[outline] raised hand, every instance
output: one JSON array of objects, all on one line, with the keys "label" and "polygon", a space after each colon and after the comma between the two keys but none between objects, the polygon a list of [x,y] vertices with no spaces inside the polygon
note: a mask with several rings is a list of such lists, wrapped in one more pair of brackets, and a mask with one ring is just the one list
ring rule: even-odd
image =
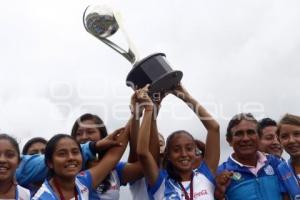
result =
[{"label": "raised hand", "polygon": [[132,115],[138,117],[138,119],[142,116],[144,108],[143,106],[140,106],[139,99],[138,101],[136,90],[133,95],[131,97],[130,108]]},{"label": "raised hand", "polygon": [[171,93],[184,101],[186,101],[188,97],[189,99],[190,97],[190,95],[187,90],[183,87],[181,83],[180,83],[176,86],[174,87],[176,88],[172,90]]},{"label": "raised hand", "polygon": [[152,110],[153,107],[153,103],[151,99],[148,94],[149,90],[149,84],[146,85],[146,86],[141,89],[137,90],[136,91],[136,95],[137,99],[141,106],[142,106],[146,109],[151,107]]},{"label": "raised hand", "polygon": [[125,127],[118,129],[104,138],[98,141],[97,140],[96,146],[95,146],[97,150],[101,151],[102,150],[106,150],[113,147],[118,146],[123,146],[123,144],[119,141],[118,140],[118,136],[119,138],[120,134],[125,134]]},{"label": "raised hand", "polygon": [[216,182],[216,186],[214,195],[216,199],[220,200],[224,198],[226,190],[231,181],[231,177],[233,176],[233,172],[227,171],[223,171],[221,174],[217,175],[216,179],[215,177]]}]

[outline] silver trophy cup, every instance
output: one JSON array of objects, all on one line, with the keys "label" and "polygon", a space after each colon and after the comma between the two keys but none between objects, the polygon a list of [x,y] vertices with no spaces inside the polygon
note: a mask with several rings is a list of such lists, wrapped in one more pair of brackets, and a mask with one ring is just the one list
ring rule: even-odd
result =
[{"label": "silver trophy cup", "polygon": [[[181,71],[174,71],[167,62],[165,54],[161,53],[156,53],[149,56],[141,60],[137,60],[137,53],[134,48],[130,40],[123,27],[120,19],[118,15],[112,11],[109,7],[103,6],[88,6],[84,13],[83,19],[84,25],[87,31],[88,32],[106,44],[126,58],[128,61],[132,63],[133,67],[129,73],[126,80],[126,84],[134,89],[138,89],[143,87],[147,84],[150,84],[149,91],[150,96],[152,99],[157,98],[158,95],[167,92],[171,90],[179,83],[182,78],[183,74]],[[111,36],[118,32],[122,32],[122,34],[125,38],[128,46],[128,51],[118,45],[118,42],[112,42]]]}]

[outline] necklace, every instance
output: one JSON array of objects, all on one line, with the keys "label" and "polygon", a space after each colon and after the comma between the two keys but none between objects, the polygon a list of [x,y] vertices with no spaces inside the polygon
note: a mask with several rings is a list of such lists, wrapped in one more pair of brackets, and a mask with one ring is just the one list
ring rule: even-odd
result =
[{"label": "necklace", "polygon": [[[53,178],[53,181],[54,185],[56,188],[59,194],[60,200],[66,200],[61,190],[61,188],[55,178]],[[74,192],[75,200],[78,200],[78,196],[77,198],[78,193],[75,185],[74,188]]]},{"label": "necklace", "polygon": [[179,184],[181,188],[181,189],[185,196],[185,200],[193,200],[193,180],[194,176],[192,173],[191,177],[190,186],[190,194],[189,196],[186,190],[182,184],[180,181]]}]

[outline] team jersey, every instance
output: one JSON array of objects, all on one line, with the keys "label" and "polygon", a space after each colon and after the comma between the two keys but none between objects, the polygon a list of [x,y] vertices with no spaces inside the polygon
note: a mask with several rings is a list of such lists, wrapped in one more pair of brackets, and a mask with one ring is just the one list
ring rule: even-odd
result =
[{"label": "team jersey", "polygon": [[148,193],[147,188],[147,184],[145,178],[140,178],[142,179],[137,180],[134,182],[129,185],[131,186],[129,186],[132,197],[133,200],[142,200],[140,199],[146,200],[150,200],[149,196],[147,195]]},{"label": "team jersey", "polygon": [[102,185],[99,185],[96,189],[92,190],[90,199],[95,200],[118,200],[119,198],[120,188],[122,181],[122,172],[126,164],[127,163],[119,162],[116,166],[114,170],[110,173],[110,177],[109,182],[110,182],[110,186],[106,192],[102,193]]},{"label": "team jersey", "polygon": [[16,188],[16,200],[30,200],[30,191],[27,189],[19,185],[17,185]]},{"label": "team jersey", "polygon": [[[78,200],[86,200],[90,199],[89,196],[92,189],[92,178],[89,170],[88,170],[81,172],[76,176],[75,181],[75,186],[77,190],[78,196]],[[60,199],[53,189],[50,185],[47,179],[45,181],[41,187],[36,193],[32,199],[33,200],[60,200]]]},{"label": "team jersey", "polygon": [[[184,193],[180,187],[179,183],[169,177],[168,173],[164,170],[160,170],[158,178],[153,186],[148,186],[148,191],[151,199],[158,200],[184,200],[185,198]],[[193,182],[193,200],[214,200],[214,187],[215,189],[214,179],[213,175],[207,166],[203,161],[197,169],[193,171],[194,175]],[[188,194],[190,194],[190,182],[182,182],[183,187],[184,187]]]},{"label": "team jersey", "polygon": [[279,178],[279,174],[277,170],[278,165],[283,161],[271,155],[264,155],[258,151],[258,156],[263,157],[264,161],[260,168],[256,172],[250,171],[249,166],[243,165],[235,160],[230,156],[227,161],[220,165],[218,169],[218,174],[225,170],[234,172],[229,185],[226,190],[225,197],[226,199],[235,200],[282,200],[282,194],[286,192]]},{"label": "team jersey", "polygon": [[290,199],[300,199],[300,184],[299,186],[300,180],[300,174],[296,174],[291,164],[291,163],[290,159],[288,162],[283,162],[279,164],[278,169],[280,176],[284,186],[288,193],[290,197]]}]

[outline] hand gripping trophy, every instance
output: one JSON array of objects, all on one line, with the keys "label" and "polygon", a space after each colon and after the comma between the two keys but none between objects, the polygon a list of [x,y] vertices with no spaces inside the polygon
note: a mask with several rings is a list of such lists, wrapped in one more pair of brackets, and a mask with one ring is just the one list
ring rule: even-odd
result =
[{"label": "hand gripping trophy", "polygon": [[[84,13],[83,19],[84,25],[87,31],[119,53],[132,63],[133,67],[129,73],[126,80],[126,84],[134,89],[138,89],[143,87],[147,84],[150,84],[149,91],[149,96],[153,99],[161,94],[169,91],[173,89],[180,81],[183,75],[181,71],[176,71],[172,70],[165,57],[165,54],[161,53],[156,53],[149,56],[141,60],[137,60],[137,53],[134,49],[132,44],[122,25],[119,15],[113,12],[109,7],[103,6],[88,6]],[[128,48],[128,52],[118,45],[111,40],[109,40],[110,36],[116,34],[120,29],[127,42]]]}]

